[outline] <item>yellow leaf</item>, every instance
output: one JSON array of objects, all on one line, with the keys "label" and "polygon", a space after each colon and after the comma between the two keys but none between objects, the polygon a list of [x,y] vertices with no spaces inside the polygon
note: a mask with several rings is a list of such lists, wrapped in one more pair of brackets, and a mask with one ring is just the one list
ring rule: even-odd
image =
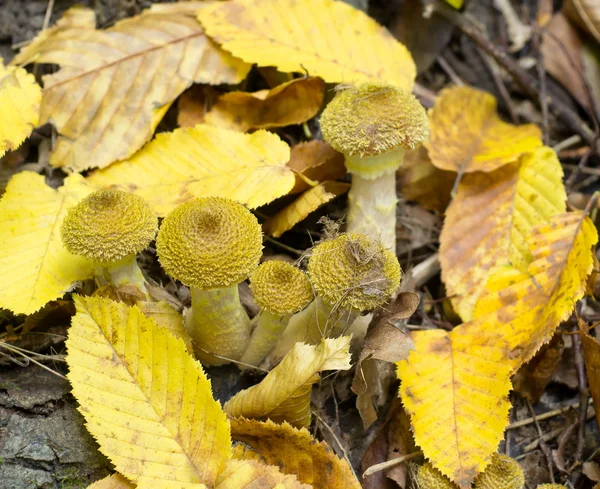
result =
[{"label": "yellow leaf", "polygon": [[591,221],[580,213],[567,213],[553,217],[548,224],[539,225],[532,230],[527,241],[532,259],[525,273],[509,265],[496,271],[489,279],[484,293],[476,304],[475,319],[456,328],[449,333],[441,330],[415,332],[412,336],[416,349],[407,360],[398,364],[398,375],[401,380],[401,397],[411,415],[416,444],[421,446],[425,455],[439,470],[465,489],[469,487],[476,475],[484,469],[502,436],[507,420],[508,405],[507,395],[510,389],[510,376],[524,363],[531,359],[537,350],[549,340],[561,321],[567,318],[585,291],[586,281],[593,264],[591,246],[597,242],[597,233]]},{"label": "yellow leaf", "polygon": [[199,363],[186,353],[184,343],[143,315],[140,309],[106,299],[75,296],[77,313],[72,322],[67,342],[69,378],[88,429],[99,443],[101,452],[109,458],[118,471],[141,486],[169,489],[212,487],[230,459],[232,453],[229,424],[219,404],[212,398],[210,385]]},{"label": "yellow leaf", "polygon": [[341,1],[325,0],[235,0],[221,3],[216,2],[201,9],[198,15],[208,34],[234,55],[250,63],[255,63],[261,66],[274,66],[285,72],[307,72],[312,76],[318,76],[330,83],[354,83],[366,80],[377,80],[393,84],[407,91],[412,91],[416,74],[416,67],[408,50],[387,31],[364,13]]},{"label": "yellow leaf", "polygon": [[154,319],[158,326],[165,328],[174,336],[183,340],[189,354],[193,352],[193,345],[189,334],[185,328],[182,315],[166,301],[138,301],[136,304],[146,317]]},{"label": "yellow leaf", "polygon": [[461,8],[463,4],[463,0],[445,0],[447,3],[456,9],[460,9]]},{"label": "yellow leaf", "polygon": [[531,124],[516,126],[501,121],[496,112],[497,103],[495,98],[488,93],[465,86],[443,90],[430,113],[430,139],[424,143],[429,152],[432,163],[440,169],[468,173],[478,171],[492,171],[508,163],[514,162],[520,155],[541,146],[541,132],[537,126]]},{"label": "yellow leaf", "polygon": [[0,157],[8,150],[12,150],[20,146],[38,124],[41,98],[41,90],[33,75],[27,73],[24,69],[12,66],[4,67],[2,59],[0,57]]},{"label": "yellow leaf", "polygon": [[311,489],[311,486],[299,482],[294,475],[290,475],[282,474],[276,467],[265,465],[254,460],[232,460],[218,479],[215,489]]},{"label": "yellow leaf", "polygon": [[62,68],[56,73],[45,77],[40,121],[54,123],[60,135],[50,161],[53,166],[63,166],[73,171],[106,166],[116,160],[127,158],[150,139],[156,126],[174,99],[194,82],[215,84],[240,82],[248,72],[249,66],[221,49],[208,39],[191,11],[185,9],[166,13],[155,12],[151,9],[135,17],[121,21],[107,30],[97,30],[88,25],[68,25],[49,34],[45,33],[15,58],[15,63],[24,64],[32,61],[59,64]]},{"label": "yellow leaf", "polygon": [[225,412],[231,416],[261,419],[270,419],[276,422],[286,421],[297,427],[309,426],[311,418],[310,405],[310,396],[312,385],[319,380],[319,372],[326,370],[345,370],[350,368],[349,337],[340,337],[332,339],[322,339],[320,344],[313,346],[298,342],[284,358],[259,384],[239,392],[228,401],[224,407]]},{"label": "yellow leaf", "polygon": [[114,474],[96,482],[86,488],[89,489],[135,489],[136,486],[121,475],[119,474]]},{"label": "yellow leaf", "polygon": [[73,175],[66,178],[64,186],[56,190],[46,185],[43,176],[30,172],[21,172],[12,178],[0,202],[0,299],[0,308],[4,308],[20,314],[30,314],[38,310],[47,303],[64,295],[74,281],[86,279],[94,275],[93,265],[86,259],[70,254],[63,246],[59,231],[62,222],[68,210],[93,190],[81,176]]},{"label": "yellow leaf", "polygon": [[552,149],[543,147],[521,157],[517,163],[510,164],[490,173],[479,172],[465,175],[459,186],[455,197],[447,210],[440,240],[440,260],[443,280],[456,312],[466,321],[472,319],[474,307],[485,286],[487,280],[497,267],[511,265],[525,272],[532,257],[526,240],[534,225],[548,222],[554,216],[566,211],[566,194],[562,181],[563,174],[561,165]]},{"label": "yellow leaf", "polygon": [[326,443],[316,441],[305,428],[299,429],[295,428],[286,422],[282,424],[276,424],[271,421],[264,422],[242,418],[233,418],[231,421],[232,439],[240,441],[254,448],[269,464],[277,465],[282,472],[295,475],[303,483],[310,484],[316,489],[360,489],[360,485],[347,462],[337,457]]},{"label": "yellow leaf", "polygon": [[289,146],[276,135],[262,130],[249,135],[205,125],[199,125],[192,128],[178,129],[171,133],[161,133],[141,150],[128,160],[114,164],[109,168],[93,172],[88,179],[92,184],[99,186],[121,185],[150,202],[157,214],[162,217],[180,204],[196,197],[216,196],[231,198],[254,209],[288,193],[293,186],[295,179],[293,173],[286,165],[290,155]]},{"label": "yellow leaf", "polygon": [[451,192],[457,177],[456,173],[439,169],[431,163],[425,147],[422,146],[414,150],[406,151],[404,162],[397,171],[398,183],[401,196],[406,200],[415,201],[425,208],[443,213],[451,200]]},{"label": "yellow leaf", "polygon": [[296,200],[269,219],[263,225],[263,231],[267,234],[275,237],[279,237],[285,232],[291,229],[298,223],[305,219],[310,214],[326,203],[348,191],[350,185],[346,183],[329,181],[320,184],[301,194]]},{"label": "yellow leaf", "polygon": [[336,151],[327,143],[317,140],[313,140],[308,142],[304,142],[294,145],[291,149],[290,159],[286,165],[296,173],[296,183],[290,193],[298,193],[311,188],[307,179],[317,182],[323,182],[329,180],[336,180],[344,176],[347,172],[344,162],[344,155]]},{"label": "yellow leaf", "polygon": [[325,83],[321,78],[315,77],[295,79],[278,86],[271,90],[262,90],[258,92],[251,93],[239,91],[227,93],[221,96],[205,117],[206,123],[225,128],[245,132],[251,129],[267,129],[303,123],[316,115],[322,105],[325,89]]}]

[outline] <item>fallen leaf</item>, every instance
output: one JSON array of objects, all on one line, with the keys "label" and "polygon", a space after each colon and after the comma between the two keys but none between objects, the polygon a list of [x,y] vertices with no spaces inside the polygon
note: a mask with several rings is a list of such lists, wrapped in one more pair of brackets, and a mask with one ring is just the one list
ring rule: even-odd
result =
[{"label": "fallen leaf", "polygon": [[581,320],[579,320],[580,335],[582,340],[584,358],[588,380],[589,388],[593,399],[597,423],[600,428],[600,344],[596,338],[591,335],[587,324]]},{"label": "fallen leaf", "polygon": [[115,161],[129,157],[147,141],[173,101],[194,82],[215,84],[240,82],[246,75],[250,66],[227,53],[209,40],[192,13],[183,6],[179,12],[159,13],[150,9],[135,17],[124,20],[105,30],[96,30],[86,23],[73,25],[50,32],[43,32],[12,61],[19,65],[33,62],[58,64],[62,67],[58,72],[44,77],[44,86],[40,119],[41,123],[52,122],[60,134],[50,160],[52,165],[75,171],[106,166]]},{"label": "fallen leaf", "polygon": [[205,122],[205,117],[222,93],[210,85],[194,85],[183,93],[179,98],[177,106],[178,108],[177,123],[179,127],[192,127]]},{"label": "fallen leaf", "polygon": [[86,489],[135,489],[136,486],[121,475],[117,473],[107,477],[92,484]]},{"label": "fallen leaf", "polygon": [[433,165],[424,146],[406,152],[403,165],[397,170],[398,184],[400,194],[405,200],[416,201],[426,209],[443,213],[451,201],[451,192],[457,177],[456,172],[441,170]]},{"label": "fallen leaf", "polygon": [[141,150],[129,159],[115,164],[109,168],[95,171],[88,178],[88,182],[100,187],[120,185],[147,200],[159,216],[164,216],[178,205],[196,197],[219,196],[235,200],[252,208],[258,207],[288,193],[295,181],[293,173],[285,164],[289,159],[289,146],[276,135],[262,130],[250,135],[206,125],[199,125],[192,128],[178,129],[171,133],[161,133]]},{"label": "fallen leaf", "polygon": [[455,197],[447,210],[440,238],[440,259],[443,280],[455,310],[464,321],[472,319],[475,305],[482,292],[489,277],[500,267],[511,265],[525,272],[531,259],[527,238],[534,225],[549,222],[552,217],[566,211],[566,193],[562,181],[563,173],[561,165],[552,149],[543,147],[521,157],[517,163],[510,164],[493,172],[485,173],[481,172],[465,175],[461,181]]},{"label": "fallen leaf", "polygon": [[521,365],[531,359],[543,344],[549,340],[562,320],[566,319],[584,293],[587,279],[593,265],[591,249],[598,239],[596,231],[590,220],[578,212],[562,214],[533,229],[527,240],[532,258],[525,273],[509,266],[499,269],[488,281],[485,292],[478,301],[473,320],[455,328],[450,332],[439,330],[418,331],[411,334],[416,347],[407,360],[398,363],[398,376],[402,382],[400,391],[404,405],[411,415],[416,442],[433,465],[464,489],[469,488],[474,478],[485,468],[503,435],[508,420],[510,377]]},{"label": "fallen leaf", "polygon": [[255,450],[270,464],[278,466],[282,472],[295,475],[300,482],[311,485],[314,489],[360,489],[360,485],[347,462],[337,457],[326,443],[314,439],[305,428],[298,429],[286,422],[276,424],[269,420],[264,422],[242,418],[232,418],[231,423],[231,431],[233,440],[244,442]]},{"label": "fallen leaf", "polygon": [[[310,485],[300,483],[295,476],[283,474],[276,468],[272,466],[265,465],[254,460],[232,460],[220,475],[216,485],[214,489],[311,489]],[[205,489],[205,486],[201,486],[194,489]]]},{"label": "fallen leaf", "polygon": [[13,150],[20,146],[38,124],[41,98],[41,90],[33,75],[27,73],[24,69],[12,66],[4,67],[2,59],[0,57],[0,157],[9,150]]},{"label": "fallen leaf", "polygon": [[588,461],[583,463],[582,468],[582,472],[591,480],[595,482],[600,481],[600,464],[592,461]]},{"label": "fallen leaf", "polygon": [[348,191],[351,186],[347,183],[328,181],[319,184],[301,194],[296,200],[269,219],[263,225],[263,230],[266,234],[277,238],[303,220],[311,213],[315,211],[323,205]]},{"label": "fallen leaf", "polygon": [[239,91],[226,93],[220,97],[205,118],[207,123],[220,127],[245,132],[251,129],[268,129],[303,123],[316,115],[322,105],[325,89],[325,84],[321,78],[315,77],[295,79],[271,89],[252,93]]},{"label": "fallen leaf", "polygon": [[440,169],[465,173],[480,171],[492,171],[508,163],[514,162],[519,156],[542,145],[540,128],[532,124],[516,126],[501,121],[496,112],[497,100],[488,93],[466,86],[459,86],[442,90],[430,112],[430,139],[424,143],[433,164]]},{"label": "fallen leaf", "polygon": [[211,387],[199,363],[186,353],[184,343],[143,315],[139,309],[106,299],[75,296],[77,310],[67,339],[69,378],[88,429],[99,443],[100,449],[111,461],[117,470],[140,486],[172,488],[179,487],[213,487],[231,458],[230,426],[219,403],[212,398]]},{"label": "fallen leaf", "polygon": [[596,1],[592,0],[565,0],[565,10],[570,19],[571,19],[581,26],[599,42],[600,42],[600,7]]},{"label": "fallen leaf", "polygon": [[80,175],[72,175],[66,178],[64,185],[57,190],[45,185],[44,176],[29,172],[20,172],[12,178],[0,202],[0,228],[2,232],[0,239],[0,308],[8,309],[19,314],[32,314],[50,301],[62,297],[68,290],[73,282],[91,277],[94,273],[93,265],[85,258],[73,255],[64,248],[60,234],[60,226],[68,210],[84,197],[94,190]]},{"label": "fallen leaf", "polygon": [[174,336],[183,340],[188,353],[194,352],[191,338],[184,325],[183,316],[171,305],[165,301],[154,302],[152,301],[138,301],[136,305],[146,317],[154,319],[157,325],[166,329]]},{"label": "fallen leaf", "polygon": [[274,66],[285,72],[307,72],[312,76],[319,76],[329,83],[354,83],[365,80],[378,80],[396,85],[407,91],[412,91],[416,74],[416,68],[408,50],[391,36],[387,30],[378,24],[365,13],[341,1],[329,0],[306,0],[299,2],[292,0],[280,0],[275,3],[270,0],[234,0],[229,2],[209,4],[198,12],[198,16],[208,35],[221,44],[223,48],[249,63],[255,63],[259,66]]},{"label": "fallen leaf", "polygon": [[291,148],[291,156],[287,166],[297,173],[296,182],[290,193],[298,193],[311,188],[305,179],[306,178],[313,181],[322,182],[330,180],[334,181],[346,175],[347,171],[344,162],[344,155],[336,151],[327,143],[317,140],[299,143]]},{"label": "fallen leaf", "polygon": [[311,421],[310,400],[312,385],[320,379],[319,372],[326,370],[346,370],[350,368],[350,357],[349,352],[350,338],[342,336],[334,339],[322,339],[320,344],[314,346],[298,342],[283,359],[259,384],[239,392],[224,404],[224,411],[231,416],[260,419],[269,419],[279,423],[286,421],[296,427],[309,426]]}]

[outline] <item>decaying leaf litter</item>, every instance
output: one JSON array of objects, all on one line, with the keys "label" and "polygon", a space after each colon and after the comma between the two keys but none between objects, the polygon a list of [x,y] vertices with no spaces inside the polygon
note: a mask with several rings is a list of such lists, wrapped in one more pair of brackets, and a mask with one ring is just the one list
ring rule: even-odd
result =
[{"label": "decaying leaf litter", "polygon": [[[68,381],[87,429],[108,461],[103,472],[82,471],[75,487],[350,488],[590,488],[600,481],[599,339],[597,335],[597,184],[598,8],[593,2],[454,2],[407,0],[394,6],[372,0],[367,13],[337,0],[233,0],[160,4],[99,28],[92,9],[71,8],[3,63],[0,72],[1,135],[0,266],[1,347],[3,372],[20,370],[25,380],[33,364]],[[9,438],[0,436],[0,456],[8,469],[0,487],[19,487],[20,460]],[[53,484],[64,484],[68,477],[46,468]],[[31,340],[62,325],[53,341]]]}]

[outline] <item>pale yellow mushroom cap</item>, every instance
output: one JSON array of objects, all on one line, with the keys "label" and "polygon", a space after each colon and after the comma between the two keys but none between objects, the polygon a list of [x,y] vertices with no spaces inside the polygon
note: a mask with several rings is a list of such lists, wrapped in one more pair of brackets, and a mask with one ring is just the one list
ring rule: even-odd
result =
[{"label": "pale yellow mushroom cap", "polygon": [[[538,485],[536,489],[567,489],[567,487],[561,484],[540,484],[542,485]],[[596,489],[600,488],[600,487],[599,483],[592,489]]]},{"label": "pale yellow mushroom cap", "polygon": [[417,483],[419,489],[458,489],[458,486],[453,483],[430,463],[427,462],[418,468],[417,475]]},{"label": "pale yellow mushroom cap", "polygon": [[326,303],[360,311],[371,310],[386,302],[399,285],[401,277],[401,270],[396,256],[378,241],[359,234],[342,234],[337,237],[320,243],[312,250],[308,265],[308,273],[312,284],[316,292]]},{"label": "pale yellow mushroom cap", "polygon": [[175,208],[162,222],[156,242],[159,261],[168,274],[187,285],[205,290],[228,287],[242,282],[257,268],[262,252],[262,231],[255,216],[242,205],[232,200],[218,197],[206,197],[192,200]]},{"label": "pale yellow mushroom cap", "polygon": [[60,230],[63,242],[68,251],[74,254],[83,256],[95,262],[107,264],[121,259],[129,255],[136,254],[146,248],[155,237],[158,225],[157,218],[150,205],[141,197],[126,191],[109,188],[93,192],[68,211]]},{"label": "pale yellow mushroom cap", "polygon": [[313,291],[307,275],[301,270],[289,263],[277,260],[273,260],[262,263],[259,267],[250,277],[250,288],[258,305],[267,311],[279,315],[288,315],[299,311],[308,305],[313,300]]},{"label": "pale yellow mushroom cap", "polygon": [[474,489],[523,489],[525,482],[524,474],[518,462],[508,456],[503,454],[495,453],[492,457],[492,461],[487,467],[475,480],[474,485]]},{"label": "pale yellow mushroom cap", "polygon": [[367,82],[340,91],[324,110],[320,119],[321,127],[324,139],[336,150],[346,155],[363,157],[380,155],[399,148],[412,149],[421,145],[429,137],[429,121],[425,109],[411,93],[403,91],[395,86],[377,82]]}]

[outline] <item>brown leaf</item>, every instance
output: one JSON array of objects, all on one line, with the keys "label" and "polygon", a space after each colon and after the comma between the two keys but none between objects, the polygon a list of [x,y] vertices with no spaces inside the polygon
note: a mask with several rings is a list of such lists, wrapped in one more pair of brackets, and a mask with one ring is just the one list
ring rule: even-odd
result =
[{"label": "brown leaf", "polygon": [[328,144],[322,141],[314,140],[313,141],[300,143],[292,147],[290,159],[286,165],[296,173],[296,183],[290,193],[298,193],[310,188],[310,185],[302,178],[298,174],[314,181],[321,182],[329,180],[336,180],[344,176],[347,172],[344,162],[344,156],[340,153],[336,151]]},{"label": "brown leaf", "polygon": [[178,109],[177,122],[180,127],[191,127],[205,122],[205,116],[211,109],[216,102],[221,92],[209,85],[194,85],[182,94],[178,101]]},{"label": "brown leaf", "polygon": [[597,422],[600,427],[600,344],[597,339],[590,335],[588,324],[580,320],[579,325],[583,348],[584,359],[588,378],[589,388],[593,399]]},{"label": "brown leaf", "polygon": [[238,91],[225,94],[221,96],[206,117],[206,123],[229,129],[245,132],[251,129],[266,129],[304,123],[316,115],[322,105],[325,88],[325,83],[320,77],[295,79],[278,86],[271,90],[263,90],[252,93]]},{"label": "brown leaf", "polygon": [[600,42],[600,6],[596,0],[565,0],[565,10],[570,19],[576,22],[581,26],[599,42]]}]

